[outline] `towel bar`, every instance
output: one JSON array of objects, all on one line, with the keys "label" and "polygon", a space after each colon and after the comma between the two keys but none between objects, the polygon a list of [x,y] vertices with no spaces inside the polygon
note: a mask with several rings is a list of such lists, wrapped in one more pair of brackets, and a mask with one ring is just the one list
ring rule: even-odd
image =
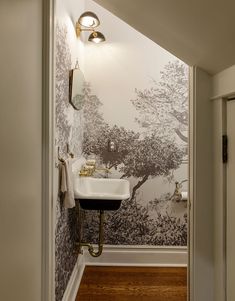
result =
[{"label": "towel bar", "polygon": [[[58,169],[60,164],[64,164],[65,161],[66,160],[61,157],[60,156],[60,148],[58,145],[57,152],[57,157],[59,162],[56,162],[56,169],[57,167]],[[70,151],[69,145],[68,143],[66,144],[67,150],[67,154],[72,158],[74,158],[74,154],[71,152]]]}]

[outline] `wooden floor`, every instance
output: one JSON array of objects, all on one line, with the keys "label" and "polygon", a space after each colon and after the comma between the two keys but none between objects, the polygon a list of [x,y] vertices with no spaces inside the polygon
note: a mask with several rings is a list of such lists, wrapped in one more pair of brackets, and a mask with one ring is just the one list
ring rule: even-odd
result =
[{"label": "wooden floor", "polygon": [[186,268],[164,268],[156,267],[152,268],[132,267],[111,267],[87,266],[85,270],[77,296],[76,301],[155,301],[186,301],[187,297],[187,272]]}]

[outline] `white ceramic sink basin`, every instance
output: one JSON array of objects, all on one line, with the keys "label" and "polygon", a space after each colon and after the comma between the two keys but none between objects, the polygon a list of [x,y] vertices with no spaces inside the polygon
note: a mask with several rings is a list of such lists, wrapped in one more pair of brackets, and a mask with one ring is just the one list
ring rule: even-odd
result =
[{"label": "white ceramic sink basin", "polygon": [[122,179],[115,179],[84,177],[76,177],[74,180],[74,193],[76,199],[90,199],[123,200],[130,198],[130,186],[129,181]]},{"label": "white ceramic sink basin", "polygon": [[123,179],[115,179],[84,177],[74,177],[74,191],[75,199],[79,200],[80,205],[83,209],[90,210],[116,210],[120,208],[121,202],[123,200],[127,200],[130,196],[130,185],[128,181]]}]

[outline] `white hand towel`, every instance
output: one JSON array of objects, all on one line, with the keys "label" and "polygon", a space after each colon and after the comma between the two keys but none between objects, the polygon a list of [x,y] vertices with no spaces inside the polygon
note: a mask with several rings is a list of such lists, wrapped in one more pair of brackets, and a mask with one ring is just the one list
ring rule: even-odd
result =
[{"label": "white hand towel", "polygon": [[72,164],[72,160],[73,159],[69,158],[63,163],[61,173],[61,192],[65,193],[64,200],[64,207],[67,208],[71,208],[75,207],[74,191],[73,187],[73,183]]}]

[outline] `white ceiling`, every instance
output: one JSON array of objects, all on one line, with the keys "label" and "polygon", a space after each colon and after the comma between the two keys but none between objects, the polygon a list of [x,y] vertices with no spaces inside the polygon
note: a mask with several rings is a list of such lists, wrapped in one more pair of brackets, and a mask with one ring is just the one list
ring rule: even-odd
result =
[{"label": "white ceiling", "polygon": [[196,65],[202,68],[208,72],[214,74],[234,64],[235,64],[235,0],[93,0],[104,7],[143,34],[185,62],[190,65]]}]

